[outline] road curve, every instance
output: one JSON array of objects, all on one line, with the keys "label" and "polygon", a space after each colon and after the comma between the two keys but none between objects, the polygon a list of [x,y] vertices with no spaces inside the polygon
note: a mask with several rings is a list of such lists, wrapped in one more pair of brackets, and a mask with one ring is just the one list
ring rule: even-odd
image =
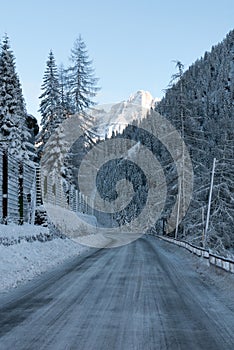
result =
[{"label": "road curve", "polygon": [[233,306],[225,302],[211,285],[186,263],[183,257],[189,253],[160,240],[153,237],[143,237],[134,242],[119,248],[107,249],[94,249],[51,272],[44,275],[19,288],[0,297],[0,350],[31,350],[44,349],[63,350],[67,349],[82,350],[150,350],[171,349],[200,350],[232,350],[234,342],[234,319]]}]

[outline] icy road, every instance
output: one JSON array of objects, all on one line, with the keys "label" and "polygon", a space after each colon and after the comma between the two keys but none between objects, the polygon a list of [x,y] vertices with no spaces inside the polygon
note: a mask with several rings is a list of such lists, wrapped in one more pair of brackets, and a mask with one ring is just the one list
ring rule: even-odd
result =
[{"label": "icy road", "polygon": [[234,305],[233,276],[221,271],[217,273],[184,250],[152,237],[143,237],[132,243],[120,248],[108,249],[93,249],[52,271],[10,292],[0,295],[0,349],[23,350],[51,349],[56,350],[72,349],[77,350],[144,350],[158,349],[231,350],[234,344]]}]

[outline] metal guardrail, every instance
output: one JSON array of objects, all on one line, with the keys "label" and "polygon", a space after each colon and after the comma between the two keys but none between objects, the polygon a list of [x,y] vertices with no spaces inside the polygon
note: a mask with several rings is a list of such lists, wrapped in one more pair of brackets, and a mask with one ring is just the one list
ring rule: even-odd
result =
[{"label": "metal guardrail", "polygon": [[211,253],[210,251],[205,249],[201,247],[198,247],[188,242],[184,241],[180,241],[180,240],[168,237],[157,235],[157,237],[163,240],[177,245],[182,247],[186,249],[192,253],[198,256],[208,260],[211,265],[215,265],[215,266],[224,270],[231,273],[234,273],[234,261],[230,259]]}]

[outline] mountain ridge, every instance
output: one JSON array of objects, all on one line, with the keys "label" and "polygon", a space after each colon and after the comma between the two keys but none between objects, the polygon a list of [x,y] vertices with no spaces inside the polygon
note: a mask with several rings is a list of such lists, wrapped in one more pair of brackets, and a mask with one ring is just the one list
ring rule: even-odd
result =
[{"label": "mountain ridge", "polygon": [[101,105],[98,105],[95,109],[91,109],[90,113],[94,120],[94,130],[98,137],[102,138],[111,137],[113,132],[122,132],[125,127],[133,122],[133,120],[142,120],[146,115],[150,108],[154,108],[156,102],[160,100],[157,98],[153,98],[150,92],[142,90],[138,90],[137,92],[130,95],[128,99],[117,103],[113,103]]}]

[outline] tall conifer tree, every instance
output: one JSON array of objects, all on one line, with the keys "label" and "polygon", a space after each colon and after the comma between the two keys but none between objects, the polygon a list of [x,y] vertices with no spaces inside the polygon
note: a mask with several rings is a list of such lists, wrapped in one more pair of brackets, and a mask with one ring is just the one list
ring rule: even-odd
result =
[{"label": "tall conifer tree", "polygon": [[[84,42],[80,35],[79,38],[75,41],[73,49],[71,50],[71,54],[70,58],[71,64],[67,71],[67,80],[69,96],[71,104],[71,114],[77,113],[84,112],[86,109],[95,105],[94,99],[96,95],[100,88],[97,85],[98,79],[94,75],[94,70],[92,66],[92,62],[89,58],[85,43]],[[85,117],[83,123],[84,127],[89,126],[90,117],[84,113]]]},{"label": "tall conifer tree", "polygon": [[28,160],[32,155],[29,156],[28,152],[31,136],[27,124],[27,113],[20,82],[15,67],[15,59],[13,53],[10,48],[8,36],[6,34],[1,45],[0,60],[0,128],[1,138],[7,141],[5,145],[9,153],[23,160]]},{"label": "tall conifer tree", "polygon": [[42,116],[41,123],[42,128],[38,136],[37,141],[38,145],[39,145],[38,149],[39,153],[43,150],[44,146],[53,132],[56,128],[62,121],[64,117],[61,104],[61,97],[59,81],[57,69],[54,56],[52,51],[50,51],[43,80],[42,89],[43,92],[39,98],[41,99],[40,106],[39,110]]}]

